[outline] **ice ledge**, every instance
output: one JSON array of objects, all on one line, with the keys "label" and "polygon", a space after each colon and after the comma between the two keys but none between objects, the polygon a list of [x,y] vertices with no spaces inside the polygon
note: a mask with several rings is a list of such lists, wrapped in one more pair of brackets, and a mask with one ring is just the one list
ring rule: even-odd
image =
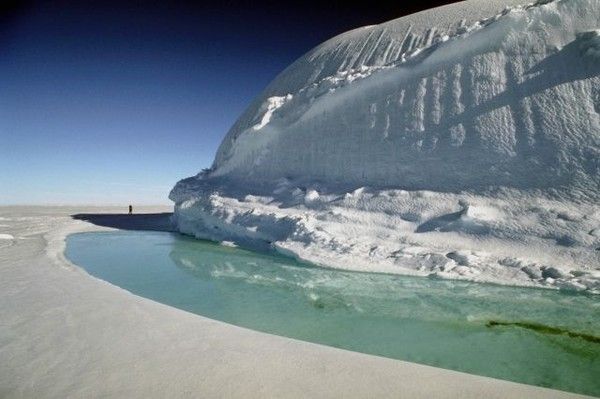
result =
[{"label": "ice ledge", "polygon": [[470,193],[441,193],[428,191],[384,190],[362,188],[347,192],[326,189],[322,186],[299,186],[283,178],[269,194],[254,195],[228,190],[226,185],[211,186],[210,179],[200,191],[196,185],[188,191],[181,189],[171,196],[176,200],[174,220],[180,232],[204,239],[232,242],[262,250],[278,250],[323,266],[343,269],[456,279],[512,285],[562,289],[600,293],[600,234],[596,234],[600,221],[600,214],[595,204],[559,201],[512,190],[493,197]]}]

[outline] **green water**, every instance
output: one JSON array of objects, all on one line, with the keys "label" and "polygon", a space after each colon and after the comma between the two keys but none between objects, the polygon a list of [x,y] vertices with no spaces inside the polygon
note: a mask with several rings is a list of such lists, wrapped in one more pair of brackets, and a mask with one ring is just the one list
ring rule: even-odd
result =
[{"label": "green water", "polygon": [[[282,256],[262,254],[195,240],[174,234],[159,232],[78,233],[68,237],[66,256],[91,274],[141,296],[204,316],[253,329],[351,350],[530,384],[600,396],[600,343],[593,340],[600,336],[600,298],[595,296],[536,289],[529,289],[433,279],[338,271],[314,267]],[[531,325],[551,328],[527,328]]]}]

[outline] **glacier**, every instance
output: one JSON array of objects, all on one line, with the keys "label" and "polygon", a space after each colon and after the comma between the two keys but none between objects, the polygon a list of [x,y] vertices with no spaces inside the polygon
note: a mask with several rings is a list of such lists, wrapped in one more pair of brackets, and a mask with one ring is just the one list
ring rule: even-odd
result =
[{"label": "glacier", "polygon": [[314,48],[283,71],[249,106],[223,139],[211,168],[177,183],[169,195],[175,203],[174,222],[182,233],[226,243],[278,250],[326,267],[576,290],[600,293],[600,32],[600,0],[548,0],[532,3],[516,0],[469,0],[343,33]]}]

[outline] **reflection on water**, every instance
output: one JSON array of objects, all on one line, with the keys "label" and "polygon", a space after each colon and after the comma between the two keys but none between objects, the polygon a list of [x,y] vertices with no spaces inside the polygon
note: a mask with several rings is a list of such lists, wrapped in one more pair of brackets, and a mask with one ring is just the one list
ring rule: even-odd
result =
[{"label": "reflection on water", "polygon": [[[433,279],[338,271],[314,267],[280,256],[261,254],[199,241],[172,234],[151,232],[79,233],[68,238],[67,256],[90,273],[142,296],[209,317],[258,330],[348,349],[527,383],[591,394],[600,395],[600,344],[577,336],[581,334],[593,337],[600,335],[600,303],[597,297],[546,290],[530,289]],[[524,325],[544,326],[536,329],[523,328]],[[546,333],[558,330],[577,334]]]}]

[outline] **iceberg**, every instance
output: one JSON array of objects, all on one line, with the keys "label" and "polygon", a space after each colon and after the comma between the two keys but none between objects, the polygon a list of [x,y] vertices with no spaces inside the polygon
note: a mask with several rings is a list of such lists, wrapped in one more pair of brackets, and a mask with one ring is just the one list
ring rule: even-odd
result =
[{"label": "iceberg", "polygon": [[275,249],[327,267],[600,292],[600,110],[600,0],[510,1],[469,0],[346,32],[314,48],[283,71],[249,106],[223,139],[211,168],[177,183],[169,195],[175,203],[174,221],[180,232],[204,239]]}]

